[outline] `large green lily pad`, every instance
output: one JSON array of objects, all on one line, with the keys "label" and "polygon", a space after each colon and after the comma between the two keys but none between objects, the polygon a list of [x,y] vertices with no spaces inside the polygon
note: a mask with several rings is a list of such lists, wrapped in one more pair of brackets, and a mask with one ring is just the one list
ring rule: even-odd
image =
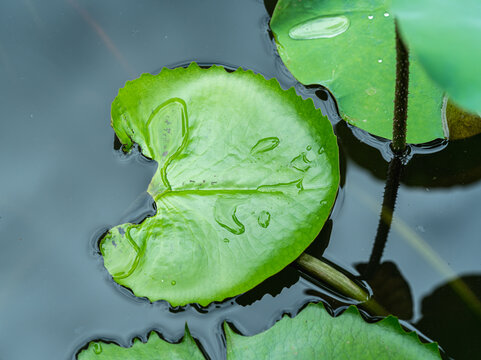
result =
[{"label": "large green lily pad", "polygon": [[164,69],[156,76],[145,74],[138,79],[127,83],[112,103],[112,126],[127,151],[137,142],[144,155],[158,162],[158,167],[148,189],[157,206],[157,213],[140,224],[123,224],[110,230],[100,243],[104,264],[116,282],[131,289],[135,295],[146,297],[152,301],[163,299],[175,306],[194,302],[203,305],[245,292],[279,271],[297,258],[319,233],[330,212],[336,196],[339,180],[338,147],[330,122],[313,105],[312,100],[303,101],[293,90],[283,91],[276,80],[267,81],[260,75],[241,70],[229,73],[219,66],[204,70],[193,64],[187,68]]},{"label": "large green lily pad", "polygon": [[472,112],[481,114],[481,0],[393,0],[392,10],[400,22],[402,33],[406,39],[410,49],[429,74],[448,94],[457,104]]},{"label": "large green lily pad", "polygon": [[[350,123],[375,135],[391,139],[396,67],[395,30],[393,15],[389,12],[390,0],[279,0],[272,17],[271,24],[282,60],[293,75],[303,84],[320,84],[327,87],[336,98],[341,116]],[[427,75],[415,57],[410,56],[410,73],[407,139],[408,143],[421,143],[445,137],[443,126],[442,92]]]},{"label": "large green lily pad", "polygon": [[[226,334],[227,360],[274,359],[366,359],[379,360],[390,359],[394,360],[413,359],[441,359],[436,343],[422,344],[416,333],[404,331],[395,317],[390,316],[376,323],[370,324],[364,321],[356,308],[352,306],[340,316],[336,318],[331,317],[321,304],[311,304],[293,319],[285,317],[268,330],[255,336],[242,336],[237,334],[225,323],[224,328]],[[82,351],[78,356],[78,360],[123,360],[127,359],[146,360],[165,358],[172,359],[197,359],[201,356],[188,332],[180,345],[171,345],[159,339],[157,334],[152,333],[146,345],[137,340],[131,348],[122,348],[117,345],[100,342],[91,342],[86,350]]]}]

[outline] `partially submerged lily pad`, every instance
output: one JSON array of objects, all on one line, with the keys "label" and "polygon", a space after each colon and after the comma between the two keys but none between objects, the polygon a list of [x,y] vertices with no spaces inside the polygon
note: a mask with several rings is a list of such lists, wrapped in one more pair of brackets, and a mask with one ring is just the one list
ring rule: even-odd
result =
[{"label": "partially submerged lily pad", "polygon": [[[352,306],[337,318],[331,317],[321,304],[311,304],[293,319],[285,317],[265,332],[252,336],[242,336],[237,334],[225,323],[224,328],[226,334],[227,360],[274,359],[367,359],[379,360],[390,359],[441,359],[436,343],[422,344],[415,332],[406,332],[395,317],[390,316],[376,323],[371,324],[364,321],[356,308]],[[146,345],[137,340],[131,348],[122,348],[117,345],[100,342],[92,342],[78,356],[78,360],[123,360],[127,359],[146,360],[163,358],[174,359],[199,359],[200,353],[188,331],[180,345],[169,344],[159,338],[157,334],[152,333]]]},{"label": "partially submerged lily pad", "polygon": [[481,2],[477,0],[462,0],[458,1],[446,0],[393,0],[392,10],[399,20],[402,32],[411,50],[432,79],[436,81],[458,105],[475,114],[481,114]]},{"label": "partially submerged lily pad", "polygon": [[[280,56],[288,69],[303,84],[320,84],[327,87],[334,95],[338,103],[340,114],[348,122],[375,135],[391,139],[396,68],[395,31],[393,15],[389,12],[390,0],[358,1],[317,0],[278,0],[271,22]],[[442,92],[427,75],[414,56],[410,57],[410,74],[407,137],[408,143],[422,143],[446,136],[443,126]]]},{"label": "partially submerged lily pad", "polygon": [[140,224],[123,224],[110,230],[100,243],[104,264],[116,282],[131,289],[135,295],[146,297],[152,301],[163,299],[175,306],[194,302],[203,305],[245,292],[279,271],[297,258],[319,233],[333,206],[339,182],[338,148],[331,124],[314,106],[311,100],[303,101],[293,90],[283,91],[276,80],[266,80],[250,71],[238,70],[230,74],[221,67],[203,69],[194,64],[186,68],[164,69],[156,76],[145,74],[138,79],[127,83],[112,104],[112,126],[127,151],[135,144],[139,144],[144,155],[158,162],[158,168],[148,188],[157,205],[157,213]]},{"label": "partially submerged lily pad", "polygon": [[456,140],[468,138],[476,135],[481,133],[481,116],[465,111],[461,109],[450,101],[448,100],[446,110],[446,115],[449,131],[449,140]]},{"label": "partially submerged lily pad", "polygon": [[112,343],[108,343],[101,341],[94,341],[89,343],[88,346],[77,355],[77,360],[90,360],[94,359],[99,360],[157,360],[162,358],[172,360],[200,360],[204,358],[200,350],[196,345],[188,330],[186,328],[186,334],[180,343],[176,344],[169,343],[160,338],[156,332],[152,331],[149,336],[148,341],[144,344],[140,339],[135,338],[131,347],[127,348]]}]

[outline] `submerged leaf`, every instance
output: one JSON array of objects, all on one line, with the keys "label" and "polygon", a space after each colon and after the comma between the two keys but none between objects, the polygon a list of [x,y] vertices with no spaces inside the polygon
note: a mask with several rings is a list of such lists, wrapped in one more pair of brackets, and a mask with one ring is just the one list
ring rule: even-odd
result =
[{"label": "submerged leaf", "polygon": [[339,182],[338,148],[331,124],[313,105],[312,100],[304,101],[293,90],[283,91],[275,80],[267,81],[260,75],[240,70],[230,74],[220,67],[202,69],[193,63],[189,68],[163,69],[158,76],[147,75],[128,83],[119,93],[112,106],[112,125],[122,143],[130,150],[134,142],[140,145],[143,154],[158,162],[158,168],[148,188],[156,203],[157,213],[140,224],[125,224],[112,228],[100,243],[104,263],[116,282],[131,289],[135,295],[148,297],[152,301],[163,299],[175,306],[195,302],[203,305],[245,292],[279,271],[297,258],[318,234],[328,216],[335,199]]},{"label": "submerged leaf", "polygon": [[[224,328],[226,334],[227,360],[274,359],[368,359],[376,360],[393,359],[441,359],[436,343],[425,344],[421,343],[416,333],[404,331],[395,317],[390,316],[376,323],[371,324],[364,321],[355,307],[351,306],[340,317],[332,318],[321,304],[311,304],[293,319],[285,317],[265,332],[252,336],[242,336],[237,334],[225,323]],[[123,360],[127,359],[144,360],[165,358],[172,359],[197,359],[199,355],[192,339],[188,332],[180,345],[167,344],[154,333],[146,344],[137,343],[131,348],[125,349],[116,345],[99,342],[91,342],[87,349],[79,354],[78,360],[107,360],[114,359]],[[96,355],[95,349],[106,349]]]},{"label": "submerged leaf", "polygon": [[433,79],[439,84],[456,103],[471,112],[481,114],[481,2],[477,0],[462,0],[458,1],[446,0],[393,0],[392,10],[400,22],[402,33],[405,37],[410,48],[429,75]]},{"label": "submerged leaf", "polygon": [[448,101],[446,109],[446,114],[447,122],[449,130],[449,140],[456,140],[463,139],[474,136],[481,133],[481,117],[477,115],[464,111],[455,105],[450,101]]},{"label": "submerged leaf", "polygon": [[[279,0],[271,21],[271,27],[274,33],[280,56],[288,69],[302,84],[320,84],[327,87],[336,97],[341,115],[348,122],[375,135],[391,139],[396,68],[395,30],[393,17],[389,12],[390,0],[380,0],[339,1],[333,0]],[[428,77],[415,57],[410,57],[410,75],[407,138],[408,143],[421,143],[444,137],[442,117],[442,92]]]}]

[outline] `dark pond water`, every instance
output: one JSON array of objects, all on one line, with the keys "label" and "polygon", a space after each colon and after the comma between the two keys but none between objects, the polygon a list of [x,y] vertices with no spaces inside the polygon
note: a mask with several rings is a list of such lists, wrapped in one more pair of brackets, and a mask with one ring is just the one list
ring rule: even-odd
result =
[{"label": "dark pond water", "polygon": [[[308,301],[326,301],[336,310],[348,303],[292,266],[253,290],[234,299],[202,309],[194,306],[173,310],[164,302],[152,304],[129,293],[112,282],[95,250],[95,242],[106,228],[140,217],[151,209],[145,191],[156,166],[137,155],[126,157],[114,150],[114,134],[109,123],[110,104],[124,82],[146,72],[158,72],[161,67],[183,65],[193,60],[205,64],[215,63],[252,69],[268,78],[277,77],[284,87],[295,86],[303,96],[315,96],[317,105],[337,124],[338,118],[333,100],[298,85],[285,70],[268,35],[268,14],[262,0],[206,0],[202,1],[52,0],[47,3],[33,0],[5,0],[0,3],[0,135],[2,150],[0,157],[0,360],[71,359],[89,340],[102,338],[127,346],[135,336],[143,337],[154,328],[168,341],[178,341],[183,334],[185,321],[209,357],[223,359],[225,352],[220,324],[227,319],[243,334],[254,334],[268,328],[285,313],[296,314]],[[481,298],[481,136],[468,140],[414,149],[401,184],[395,216],[398,221],[391,233],[383,258],[382,273],[375,288],[382,301],[393,302],[392,310],[431,339],[438,341],[450,357],[471,359],[480,352],[481,320],[450,283],[455,279]],[[387,166],[385,144],[339,122],[336,127],[342,154],[343,182],[333,214],[309,252],[324,257],[356,276],[360,264],[368,262],[378,221]]]}]

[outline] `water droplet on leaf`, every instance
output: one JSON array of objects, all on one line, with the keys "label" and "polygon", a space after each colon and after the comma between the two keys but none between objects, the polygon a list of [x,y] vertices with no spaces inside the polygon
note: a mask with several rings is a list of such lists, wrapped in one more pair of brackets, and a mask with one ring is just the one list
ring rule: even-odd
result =
[{"label": "water droplet on leaf", "polygon": [[266,192],[273,193],[277,192],[294,195],[299,193],[300,191],[304,190],[302,182],[302,178],[288,183],[281,183],[269,185],[263,185],[258,187],[257,190],[261,192]]},{"label": "water droplet on leaf", "polygon": [[[140,258],[140,249],[136,242],[132,238],[130,233],[131,229],[124,232],[124,229],[117,228],[117,229],[112,230],[112,234],[105,238],[100,245],[102,254],[104,255],[104,264],[114,278],[119,279],[127,278],[129,276],[134,272],[138,265]],[[116,230],[121,237],[115,234]]]},{"label": "water droplet on leaf", "polygon": [[216,201],[214,208],[214,216],[215,220],[219,225],[233,234],[239,235],[245,232],[245,227],[239,220],[236,215],[237,209],[237,201],[232,199],[220,198]]},{"label": "water droplet on leaf", "polygon": [[310,167],[311,160],[308,160],[305,151],[298,156],[291,160],[291,166],[296,169],[303,172],[307,171]]},{"label": "water droplet on leaf", "polygon": [[260,140],[253,146],[250,152],[254,155],[255,154],[261,153],[273,150],[274,149],[279,145],[280,140],[276,137],[268,137]]},{"label": "water droplet on leaf", "polygon": [[349,28],[350,22],[346,16],[336,16],[334,17],[323,16],[306,21],[297,25],[290,29],[289,34],[290,37],[295,40],[304,40],[326,38],[333,38],[345,32]]},{"label": "water droplet on leaf", "polygon": [[103,349],[102,350],[102,346],[101,343],[94,343],[93,345],[93,349],[94,353],[98,355],[99,354],[101,354]]},{"label": "water droplet on leaf", "polygon": [[171,285],[174,285],[172,286],[176,285],[176,281],[174,279],[171,283]]},{"label": "water droplet on leaf", "polygon": [[261,227],[266,228],[269,226],[271,216],[269,212],[265,211],[262,211],[259,216],[258,219],[258,223]]}]

